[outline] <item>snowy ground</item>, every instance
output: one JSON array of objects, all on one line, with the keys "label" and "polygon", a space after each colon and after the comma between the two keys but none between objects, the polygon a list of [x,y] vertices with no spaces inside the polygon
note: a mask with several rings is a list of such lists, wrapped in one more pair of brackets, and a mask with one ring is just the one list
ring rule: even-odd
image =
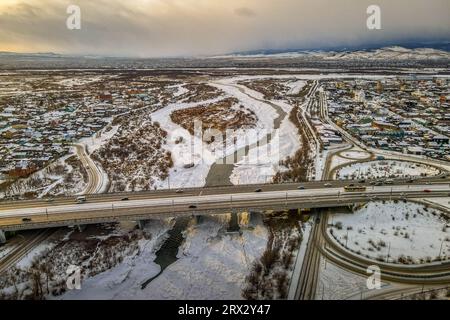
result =
[{"label": "snowy ground", "polygon": [[320,266],[318,284],[317,282],[316,300],[344,300],[353,297],[361,299],[361,292],[363,297],[368,290],[366,280],[366,278],[342,269],[327,261],[325,258],[321,257],[321,262]]},{"label": "snowy ground", "polygon": [[444,228],[448,223],[442,212],[428,208],[423,205],[414,203],[394,202],[371,202],[357,210],[352,214],[338,214],[332,217],[333,227],[327,231],[332,232],[332,236],[342,245],[359,254],[384,261],[389,257],[389,262],[418,263],[425,263],[430,262],[440,256],[450,258],[450,228]]},{"label": "snowy ground", "polygon": [[[151,241],[141,243],[141,251],[139,255],[125,259],[122,263],[110,270],[89,279],[82,283],[82,290],[69,292],[61,298],[66,299],[185,299],[241,299],[241,293],[244,286],[244,282],[253,261],[261,255],[265,248],[267,240],[267,231],[260,220],[251,228],[243,231],[242,236],[225,234],[229,217],[225,216],[202,217],[202,222],[190,226],[186,233],[186,238],[178,254],[179,260],[167,268],[159,277],[154,280],[142,291],[141,284],[146,280],[158,274],[160,267],[153,262],[157,250],[160,237],[153,237]],[[166,229],[159,226],[150,224],[148,228],[153,228],[153,232],[162,235]]]},{"label": "snowy ground", "polygon": [[[202,146],[201,138],[197,137],[192,137],[189,131],[171,121],[170,115],[173,111],[180,110],[210,103],[218,102],[221,98],[217,98],[212,100],[199,103],[186,103],[172,104],[164,108],[157,111],[152,114],[152,120],[159,123],[162,129],[168,132],[166,149],[171,151],[174,163],[174,167],[170,170],[168,183],[171,188],[194,187],[199,187],[204,186],[210,167],[215,160],[211,153],[207,152]],[[188,169],[184,166],[194,164],[194,167]],[[177,143],[182,137],[182,142]],[[201,146],[199,148],[194,146]]]},{"label": "snowy ground", "polygon": [[[292,155],[300,148],[296,127],[286,118],[282,122],[278,131],[274,133],[274,120],[279,116],[274,108],[263,101],[263,95],[237,83],[248,78],[242,77],[235,77],[222,79],[208,84],[221,90],[225,94],[215,99],[194,103],[174,103],[152,114],[152,120],[160,123],[162,129],[166,130],[169,134],[166,148],[172,152],[175,167],[170,171],[170,182],[171,188],[193,187],[199,187],[204,185],[211,165],[218,160],[222,159],[224,155],[232,155],[236,150],[240,150],[246,145],[255,145],[264,136],[269,133],[273,133],[273,141],[270,148],[273,152],[267,153],[267,145],[251,149],[249,154],[238,163],[231,177],[232,182],[236,184],[268,182],[278,171],[278,161]],[[233,97],[239,100],[239,103],[255,113],[258,120],[256,127],[260,134],[250,134],[238,131],[227,137],[227,141],[237,138],[236,144],[228,143],[225,150],[214,144],[199,148],[195,146],[202,146],[199,137],[192,137],[189,132],[171,121],[170,115],[173,111],[185,109],[216,102],[225,97]],[[286,103],[276,101],[282,110],[288,114],[292,107]],[[185,168],[185,165],[195,164],[193,168]],[[300,87],[303,82],[296,82],[295,86]]]},{"label": "snowy ground", "polygon": [[291,89],[288,91],[288,95],[298,95],[303,87],[306,85],[306,81],[302,80],[295,80],[288,82],[284,85],[286,85]]},{"label": "snowy ground", "polygon": [[295,255],[295,261],[294,268],[291,275],[290,279],[290,283],[288,295],[288,300],[294,300],[295,294],[297,287],[296,285],[300,279],[302,267],[308,245],[310,234],[313,225],[309,222],[303,223],[303,238],[299,248]]},{"label": "snowy ground", "polygon": [[160,267],[152,261],[156,258],[155,253],[159,248],[167,237],[166,233],[170,229],[172,224],[167,221],[151,220],[145,227],[145,231],[151,234],[150,239],[143,239],[139,241],[139,250],[137,254],[126,257],[121,263],[111,269],[96,275],[83,281],[81,290],[69,291],[62,296],[55,299],[67,300],[92,299],[140,299],[146,298],[142,294],[141,285],[143,282],[159,273]]},{"label": "snowy ground", "polygon": [[434,167],[415,163],[390,160],[374,161],[355,164],[347,166],[341,169],[336,174],[337,179],[358,179],[365,178],[369,179],[386,178],[400,178],[418,176],[434,176],[438,175],[442,172]]},{"label": "snowy ground", "polygon": [[[273,177],[279,170],[279,162],[284,159],[295,154],[300,147],[300,139],[297,128],[287,117],[292,110],[292,106],[283,101],[270,101],[279,106],[286,115],[281,123],[279,128],[273,135],[268,152],[267,145],[252,148],[247,156],[238,163],[230,178],[231,182],[236,185],[242,184],[263,183],[270,182]],[[280,116],[274,108],[268,104],[260,101],[265,99],[263,95],[242,85],[238,85],[237,82],[248,79],[240,77],[222,80],[220,84],[216,84],[221,90],[235,97],[248,108],[254,111],[260,120],[260,124],[265,131],[270,133],[274,128],[274,120]],[[293,90],[300,90],[304,85],[305,81],[295,81],[293,84]]]},{"label": "snowy ground", "polygon": [[369,157],[369,155],[367,152],[361,151],[356,151],[350,150],[352,151],[346,151],[341,153],[341,156],[345,158],[348,158],[358,160],[365,159]]},{"label": "snowy ground", "polygon": [[[279,162],[289,156],[293,156],[300,147],[299,139],[295,126],[290,122],[288,118],[285,118],[282,123],[280,129],[273,138],[269,150],[267,145],[251,149],[247,157],[238,163],[236,165],[230,178],[231,182],[236,185],[243,184],[268,183],[272,180],[273,176],[280,170],[279,166]],[[254,161],[254,159],[258,159],[260,161]]]}]

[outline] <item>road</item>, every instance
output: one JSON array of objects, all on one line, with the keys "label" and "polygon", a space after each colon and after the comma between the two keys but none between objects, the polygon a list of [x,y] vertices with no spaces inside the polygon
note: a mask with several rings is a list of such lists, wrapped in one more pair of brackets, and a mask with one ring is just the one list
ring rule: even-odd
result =
[{"label": "road", "polygon": [[106,181],[104,181],[104,177],[102,172],[88,154],[87,154],[85,146],[80,144],[76,144],[75,146],[77,154],[88,175],[88,184],[83,194],[89,195],[92,194],[101,193],[104,188]]},{"label": "road", "polygon": [[4,273],[7,270],[14,265],[19,261],[29,252],[43,241],[47,239],[47,238],[56,231],[52,229],[44,229],[42,230],[38,230],[32,235],[30,239],[24,239],[21,244],[16,247],[15,249],[0,260],[0,274]]},{"label": "road", "polygon": [[[320,267],[321,256],[343,269],[366,276],[367,267],[376,264],[382,267],[383,279],[393,281],[397,283],[406,283],[439,285],[446,281],[450,281],[450,269],[448,264],[418,267],[412,270],[404,266],[394,266],[376,261],[365,259],[353,254],[342,248],[331,239],[327,233],[328,221],[328,214],[322,212],[320,220],[315,219],[308,241],[308,246],[304,257],[300,276],[294,298],[297,300],[313,300],[315,299]],[[331,159],[334,154],[339,153],[352,148],[356,145],[361,145],[353,137],[343,133],[343,137],[350,145],[341,149],[330,151],[327,157],[321,179],[328,180],[332,179],[333,170],[331,170]],[[322,93],[319,94],[319,115],[322,120],[331,124],[336,127],[328,117],[328,111],[326,107],[326,96]],[[363,149],[368,152],[368,158],[374,158],[374,150]],[[384,295],[380,294],[379,297],[391,297],[394,293],[388,290],[389,293]],[[407,289],[399,290],[394,290],[394,292],[400,294],[411,288],[407,286]],[[407,156],[403,157],[409,161],[414,160]],[[302,116],[307,123],[306,115],[304,112]]]},{"label": "road", "polygon": [[[60,201],[65,204],[50,205],[45,202],[34,203],[30,206],[18,202],[13,204],[0,206],[0,229],[7,230],[18,230],[57,226],[111,222],[119,220],[130,220],[172,215],[226,213],[235,210],[276,210],[302,208],[314,208],[342,206],[374,200],[382,200],[410,198],[414,199],[440,197],[447,197],[450,192],[450,187],[447,180],[445,184],[441,183],[432,185],[416,184],[404,184],[388,186],[369,187],[363,192],[345,192],[342,187],[322,187],[311,188],[306,184],[307,190],[297,190],[298,184],[261,186],[261,192],[249,191],[242,187],[199,189],[188,191],[192,194],[174,194],[167,196],[163,193],[152,193],[139,198],[130,197],[127,201],[123,201],[117,196],[106,200],[100,197],[98,201],[89,198],[87,203],[77,204],[70,198]],[[24,222],[24,217],[33,221]],[[277,186],[279,190],[270,190]]]},{"label": "road", "polygon": [[314,300],[315,298],[321,257],[319,248],[322,246],[319,229],[320,227],[318,223],[314,223],[310,235],[308,242],[304,260],[302,267],[300,276],[296,291],[294,297],[295,300]]},{"label": "road", "polygon": [[[56,230],[48,229],[44,229],[37,232],[24,242],[18,245],[18,247],[0,260],[0,274],[13,265],[43,241],[47,239]],[[83,194],[93,194],[101,192],[104,187],[105,182],[101,171],[88,155],[84,146],[79,144],[75,145],[77,154],[88,175],[88,184]],[[39,201],[31,201],[29,205],[33,206],[32,203],[41,204],[44,202],[37,200]],[[2,209],[8,208],[8,205],[2,207]],[[15,205],[11,206],[15,208]]]}]

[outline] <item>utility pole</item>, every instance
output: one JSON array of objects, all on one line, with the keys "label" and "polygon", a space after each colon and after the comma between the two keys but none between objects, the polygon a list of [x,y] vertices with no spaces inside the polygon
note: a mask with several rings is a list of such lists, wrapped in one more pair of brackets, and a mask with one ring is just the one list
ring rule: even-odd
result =
[{"label": "utility pole", "polygon": [[389,259],[391,247],[391,242],[389,242],[388,253],[386,259],[387,263],[389,263]]},{"label": "utility pole", "polygon": [[441,243],[441,244],[439,255],[440,260],[441,259],[443,247],[445,239],[443,239]]},{"label": "utility pole", "polygon": [[286,192],[285,203],[286,210],[287,210],[288,204],[288,192]]},{"label": "utility pole", "polygon": [[345,248],[346,247],[347,249],[348,245],[349,235],[349,230],[347,229],[346,244]]}]

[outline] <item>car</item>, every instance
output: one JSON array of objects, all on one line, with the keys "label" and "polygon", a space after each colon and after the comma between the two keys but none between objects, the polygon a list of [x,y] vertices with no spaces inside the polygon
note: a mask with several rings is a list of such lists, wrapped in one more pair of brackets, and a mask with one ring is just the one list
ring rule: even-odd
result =
[{"label": "car", "polygon": [[121,201],[127,201],[131,200],[127,197],[123,198],[122,197]]},{"label": "car", "polygon": [[376,181],[375,186],[383,186],[383,183],[381,182],[377,182]]},{"label": "car", "polygon": [[431,193],[432,191],[428,189],[425,189],[424,192],[427,193]]},{"label": "car", "polygon": [[33,220],[30,218],[22,218],[22,222],[30,222]]},{"label": "car", "polygon": [[416,181],[413,179],[411,179],[406,182],[408,183],[413,183]]},{"label": "car", "polygon": [[258,193],[262,192],[262,189],[258,188],[260,189],[256,189],[255,192]]},{"label": "car", "polygon": [[304,186],[300,186],[296,189],[301,190],[305,190],[305,187]]},{"label": "car", "polygon": [[447,179],[449,177],[445,175],[440,178],[442,179]]},{"label": "car", "polygon": [[195,205],[191,205],[190,204],[189,209],[195,209],[198,207]]},{"label": "car", "polygon": [[348,187],[355,187],[355,184],[351,183],[353,184],[349,184]]},{"label": "car", "polygon": [[175,191],[177,192],[175,193],[179,194],[184,193],[184,191],[180,189]]},{"label": "car", "polygon": [[87,202],[87,198],[84,196],[79,196],[81,197],[77,197],[76,202],[76,203],[81,204],[85,203]]},{"label": "car", "polygon": [[325,182],[324,187],[332,187],[332,184],[330,183],[326,183]]},{"label": "car", "polygon": [[432,185],[432,183],[430,182],[426,182],[426,185]]},{"label": "car", "polygon": [[361,183],[366,183],[366,180],[364,179],[362,179],[357,182]]}]

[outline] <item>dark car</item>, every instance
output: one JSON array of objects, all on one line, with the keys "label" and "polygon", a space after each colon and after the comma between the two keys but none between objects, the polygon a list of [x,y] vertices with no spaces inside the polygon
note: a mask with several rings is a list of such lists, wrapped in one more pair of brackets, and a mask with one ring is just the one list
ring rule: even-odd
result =
[{"label": "dark car", "polygon": [[299,185],[298,190],[305,190],[305,187],[304,186],[300,186]]},{"label": "dark car", "polygon": [[195,205],[191,205],[190,204],[189,209],[195,209],[198,207]]},{"label": "dark car", "polygon": [[127,201],[131,200],[127,197],[123,198],[122,197],[121,201]]},{"label": "dark car", "polygon": [[366,180],[364,179],[362,179],[357,182],[361,183],[366,183]]},{"label": "dark car", "polygon": [[33,220],[30,218],[22,218],[22,222],[30,222]]},{"label": "dark car", "polygon": [[257,189],[254,191],[258,193],[262,192],[262,189]]}]

